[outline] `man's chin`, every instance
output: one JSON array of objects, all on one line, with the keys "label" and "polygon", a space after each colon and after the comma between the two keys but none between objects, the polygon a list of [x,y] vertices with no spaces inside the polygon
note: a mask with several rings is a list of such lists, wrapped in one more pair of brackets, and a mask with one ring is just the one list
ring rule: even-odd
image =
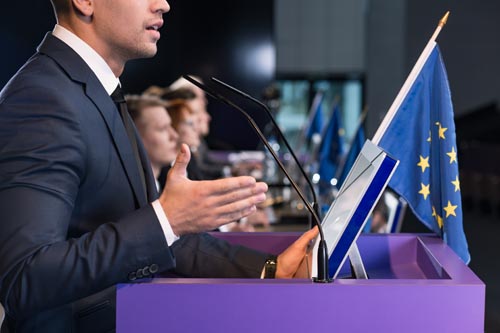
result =
[{"label": "man's chin", "polygon": [[142,48],[144,49],[139,50],[135,56],[136,59],[145,58],[151,58],[155,56],[157,52],[157,48],[155,43],[154,46],[155,47]]}]

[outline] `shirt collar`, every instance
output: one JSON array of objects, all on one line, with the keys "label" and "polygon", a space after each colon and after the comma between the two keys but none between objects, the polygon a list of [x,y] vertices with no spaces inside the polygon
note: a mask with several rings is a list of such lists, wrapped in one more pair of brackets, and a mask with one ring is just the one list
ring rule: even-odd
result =
[{"label": "shirt collar", "polygon": [[101,56],[91,47],[76,35],[60,25],[56,24],[53,30],[52,34],[61,40],[74,50],[84,61],[89,66],[103,86],[108,94],[111,95],[112,93],[120,83],[119,78],[116,77],[109,66]]}]

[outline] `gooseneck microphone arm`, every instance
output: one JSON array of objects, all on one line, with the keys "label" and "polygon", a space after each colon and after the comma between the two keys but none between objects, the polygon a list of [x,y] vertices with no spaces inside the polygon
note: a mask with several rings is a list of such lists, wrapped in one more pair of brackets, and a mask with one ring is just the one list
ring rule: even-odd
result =
[{"label": "gooseneck microphone arm", "polygon": [[273,157],[301,199],[312,216],[315,223],[318,227],[320,238],[318,249],[318,277],[314,279],[315,282],[324,283],[331,282],[328,271],[328,255],[327,248],[322,227],[318,216],[296,183],[289,174],[270,144],[250,115],[240,107],[235,104],[223,96],[187,75],[182,76],[190,82],[207,93],[210,96],[234,108],[243,114]]},{"label": "gooseneck microphone arm", "polygon": [[283,141],[288,149],[300,171],[307,182],[311,192],[312,196],[312,206],[317,216],[319,216],[319,206],[316,194],[312,183],[310,179],[301,165],[299,161],[285,136],[284,135],[272,114],[268,107],[263,103],[257,99],[218,79],[212,76],[211,80],[216,83],[245,98],[250,100],[255,103],[261,107],[266,111],[274,126]]}]

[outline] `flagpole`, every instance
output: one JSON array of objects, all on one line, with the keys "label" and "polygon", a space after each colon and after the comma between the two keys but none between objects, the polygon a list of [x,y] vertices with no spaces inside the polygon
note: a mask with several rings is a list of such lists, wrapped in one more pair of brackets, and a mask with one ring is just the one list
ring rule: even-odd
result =
[{"label": "flagpole", "polygon": [[396,112],[399,108],[422,68],[430,54],[436,45],[436,41],[435,41],[443,27],[446,23],[449,16],[449,11],[447,11],[440,21],[437,27],[417,61],[390,108],[376,132],[372,140],[375,145],[378,145],[384,133],[394,117]]},{"label": "flagpole", "polygon": [[306,123],[304,127],[300,131],[298,143],[297,147],[297,151],[301,151],[300,150],[305,143],[306,139],[306,134],[309,128],[312,124],[312,122],[317,113],[319,104],[322,103],[324,93],[322,90],[318,90],[315,95],[313,99],[312,103],[309,109],[308,116],[306,119]]},{"label": "flagpole", "polygon": [[451,12],[447,11],[444,16],[443,16],[439,22],[439,23],[434,33],[431,38],[431,41],[435,41],[439,34],[442,28],[447,22],[449,15],[449,13]]},{"label": "flagpole", "polygon": [[322,130],[322,131],[319,136],[320,140],[317,145],[312,145],[311,157],[310,161],[319,161],[319,152],[321,148],[322,142],[328,130],[329,125],[333,118],[335,112],[340,112],[339,106],[340,102],[340,98],[341,99],[339,95],[335,95],[332,105],[332,111],[328,120],[328,121]]},{"label": "flagpole", "polygon": [[335,174],[335,179],[339,180],[340,176],[342,173],[344,168],[347,161],[347,158],[354,142],[358,133],[363,125],[368,112],[368,107],[365,107],[362,113],[359,118],[357,127],[349,143],[349,149],[347,152],[342,158],[337,169],[336,176]]}]

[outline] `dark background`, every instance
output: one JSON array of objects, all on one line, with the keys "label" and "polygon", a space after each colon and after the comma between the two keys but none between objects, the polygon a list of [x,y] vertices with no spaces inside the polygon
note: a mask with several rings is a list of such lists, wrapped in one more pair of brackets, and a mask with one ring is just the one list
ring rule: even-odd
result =
[{"label": "dark background", "polygon": [[[366,102],[370,108],[368,133],[372,133],[392,101],[443,13],[450,8],[452,12],[449,23],[438,39],[448,72],[456,115],[473,115],[462,121],[457,119],[457,139],[468,138],[461,146],[461,175],[464,203],[464,228],[468,238],[472,260],[470,266],[487,285],[486,332],[500,332],[500,262],[498,258],[499,249],[500,215],[499,184],[494,182],[498,174],[498,139],[499,133],[498,102],[500,94],[500,1],[489,1],[374,0],[366,2],[366,48],[365,52]],[[126,90],[131,93],[138,93],[152,84],[166,86],[182,74],[196,74],[207,80],[215,76],[259,97],[265,87],[275,79],[274,73],[263,74],[255,70],[244,56],[245,50],[256,43],[272,43],[274,38],[273,1],[267,0],[242,1],[224,0],[210,1],[170,0],[171,12],[166,15],[158,52],[155,58],[130,62],[121,80]],[[49,1],[1,1],[0,6],[0,36],[1,46],[0,89],[8,80],[33,53],[46,32],[52,30],[55,22]],[[209,110],[213,117],[211,140],[227,148],[250,149],[257,147],[257,139],[242,117],[237,113],[211,100]],[[427,231],[409,215],[402,230],[411,232]],[[259,111],[248,105],[248,110],[261,124],[267,121]],[[488,145],[479,137],[488,136]]]},{"label": "dark background", "polygon": [[[162,36],[158,44],[158,53],[154,58],[135,60],[128,63],[121,80],[127,93],[140,93],[151,85],[167,86],[184,74],[200,75],[208,84],[211,76],[216,77],[260,98],[263,89],[271,83],[274,78],[274,72],[264,73],[255,69],[243,52],[256,44],[272,44],[273,2],[268,0],[245,1],[220,0],[216,1],[170,0],[171,11],[164,16],[165,23],[162,29]],[[50,1],[37,1],[23,2],[3,1],[0,6],[0,39],[2,43],[2,64],[0,70],[0,87],[2,87],[17,70],[33,53],[47,31],[54,29],[55,21]],[[253,149],[257,147],[258,139],[243,117],[237,112],[215,101],[210,101],[209,111],[213,117],[210,140],[221,148],[234,149]],[[266,123],[266,116],[251,106],[247,106],[249,112],[260,125]]]}]

